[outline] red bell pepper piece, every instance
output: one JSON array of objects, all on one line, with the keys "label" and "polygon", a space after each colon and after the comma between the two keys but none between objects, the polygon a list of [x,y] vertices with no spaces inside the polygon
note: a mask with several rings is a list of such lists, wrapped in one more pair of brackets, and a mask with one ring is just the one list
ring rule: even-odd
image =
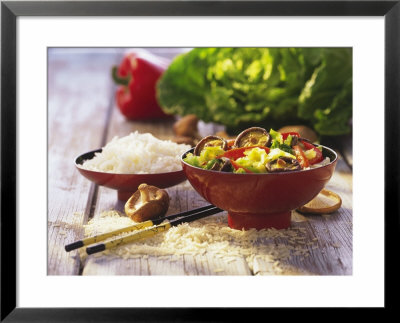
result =
[{"label": "red bell pepper piece", "polygon": [[300,137],[299,133],[295,132],[288,132],[280,134],[282,135],[283,140],[286,140],[289,135],[294,136]]},{"label": "red bell pepper piece", "polygon": [[119,86],[116,93],[116,102],[122,114],[129,120],[139,120],[171,117],[165,114],[159,105],[156,98],[156,83],[166,68],[166,66],[156,64],[134,53],[128,53],[123,59],[119,66],[114,66],[112,72],[113,79]]},{"label": "red bell pepper piece", "polygon": [[302,149],[299,145],[296,145],[292,147],[295,153],[296,157],[296,158],[300,164],[302,168],[310,167],[309,166],[309,162],[305,155],[303,150]]},{"label": "red bell pepper piece", "polygon": [[308,150],[312,149],[316,152],[316,156],[313,158],[308,160],[309,164],[312,165],[321,162],[323,159],[323,155],[320,149],[319,149],[314,145],[305,141],[301,141],[301,142],[306,150]]},{"label": "red bell pepper piece", "polygon": [[306,141],[302,140],[300,140],[300,141],[306,150],[312,149],[317,147],[316,146]]},{"label": "red bell pepper piece", "polygon": [[245,156],[244,152],[247,150],[254,148],[259,148],[265,150],[267,154],[270,151],[268,147],[260,146],[252,146],[250,147],[244,147],[236,148],[229,150],[228,150],[223,154],[222,155],[217,157],[218,158],[224,157],[235,160],[241,157],[243,157]]}]

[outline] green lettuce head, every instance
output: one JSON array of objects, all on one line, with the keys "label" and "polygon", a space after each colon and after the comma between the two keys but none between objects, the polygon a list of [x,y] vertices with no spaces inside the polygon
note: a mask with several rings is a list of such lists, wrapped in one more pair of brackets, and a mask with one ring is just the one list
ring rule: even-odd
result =
[{"label": "green lettuce head", "polygon": [[349,133],[351,129],[349,123],[352,113],[352,48],[197,48],[176,57],[157,83],[157,98],[163,110],[167,113],[183,116],[189,114],[194,114],[204,121],[225,125],[230,132],[237,132],[250,126],[261,126],[267,129],[279,127],[290,124],[304,124],[312,127],[321,135],[337,135]]}]

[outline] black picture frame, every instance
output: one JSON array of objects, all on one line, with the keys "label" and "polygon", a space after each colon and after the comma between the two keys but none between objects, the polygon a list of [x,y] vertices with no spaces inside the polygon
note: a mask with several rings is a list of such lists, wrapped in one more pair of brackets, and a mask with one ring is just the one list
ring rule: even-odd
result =
[{"label": "black picture frame", "polygon": [[[398,278],[390,276],[389,284],[389,271],[398,253],[397,246],[390,243],[390,238],[399,233],[399,153],[400,67],[400,0],[392,1],[379,1],[98,1],[25,1],[2,1],[1,6],[1,322],[84,322],[88,321],[105,322],[150,321],[154,322],[223,321],[235,321],[241,317],[235,315],[244,309],[216,308],[207,310],[182,308],[79,308],[20,308],[16,307],[17,293],[16,233],[17,191],[17,157],[16,153],[17,131],[16,71],[17,39],[16,21],[19,16],[383,16],[385,21],[385,130],[384,138],[385,150],[385,185],[385,309],[390,309],[393,305],[389,300],[389,286],[397,286]],[[374,113],[372,110],[364,113]]]}]

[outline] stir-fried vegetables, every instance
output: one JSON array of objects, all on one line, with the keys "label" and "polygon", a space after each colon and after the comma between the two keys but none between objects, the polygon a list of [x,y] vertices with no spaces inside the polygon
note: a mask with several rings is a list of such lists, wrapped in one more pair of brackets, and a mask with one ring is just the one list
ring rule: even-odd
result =
[{"label": "stir-fried vegetables", "polygon": [[193,166],[209,170],[238,173],[267,173],[284,172],[300,170],[316,166],[324,160],[321,147],[315,145],[303,138],[296,132],[282,133],[276,131],[272,129],[268,132],[264,129],[255,127],[245,130],[239,134],[233,144],[228,142],[224,139],[216,136],[210,136],[203,138],[195,148],[193,153],[188,153],[184,159],[185,162]]}]

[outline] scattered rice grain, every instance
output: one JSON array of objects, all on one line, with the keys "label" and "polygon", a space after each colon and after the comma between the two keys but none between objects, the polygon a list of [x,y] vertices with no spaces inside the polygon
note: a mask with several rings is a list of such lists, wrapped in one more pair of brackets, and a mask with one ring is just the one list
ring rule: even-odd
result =
[{"label": "scattered rice grain", "polygon": [[[272,263],[276,273],[286,272],[284,262],[295,256],[306,256],[309,252],[304,242],[306,229],[302,228],[292,228],[280,230],[272,229],[254,230],[235,230],[228,227],[226,214],[222,213],[189,223],[183,223],[157,235],[151,238],[139,241],[105,251],[99,254],[121,257],[126,259],[142,257],[146,260],[149,255],[168,259],[172,262],[180,260],[182,255],[194,255],[206,259],[206,255],[211,254],[227,263],[235,261],[239,257],[244,257],[252,271],[256,256]],[[114,230],[134,224],[130,218],[114,210],[103,212],[89,221],[84,227],[86,237]]]}]

